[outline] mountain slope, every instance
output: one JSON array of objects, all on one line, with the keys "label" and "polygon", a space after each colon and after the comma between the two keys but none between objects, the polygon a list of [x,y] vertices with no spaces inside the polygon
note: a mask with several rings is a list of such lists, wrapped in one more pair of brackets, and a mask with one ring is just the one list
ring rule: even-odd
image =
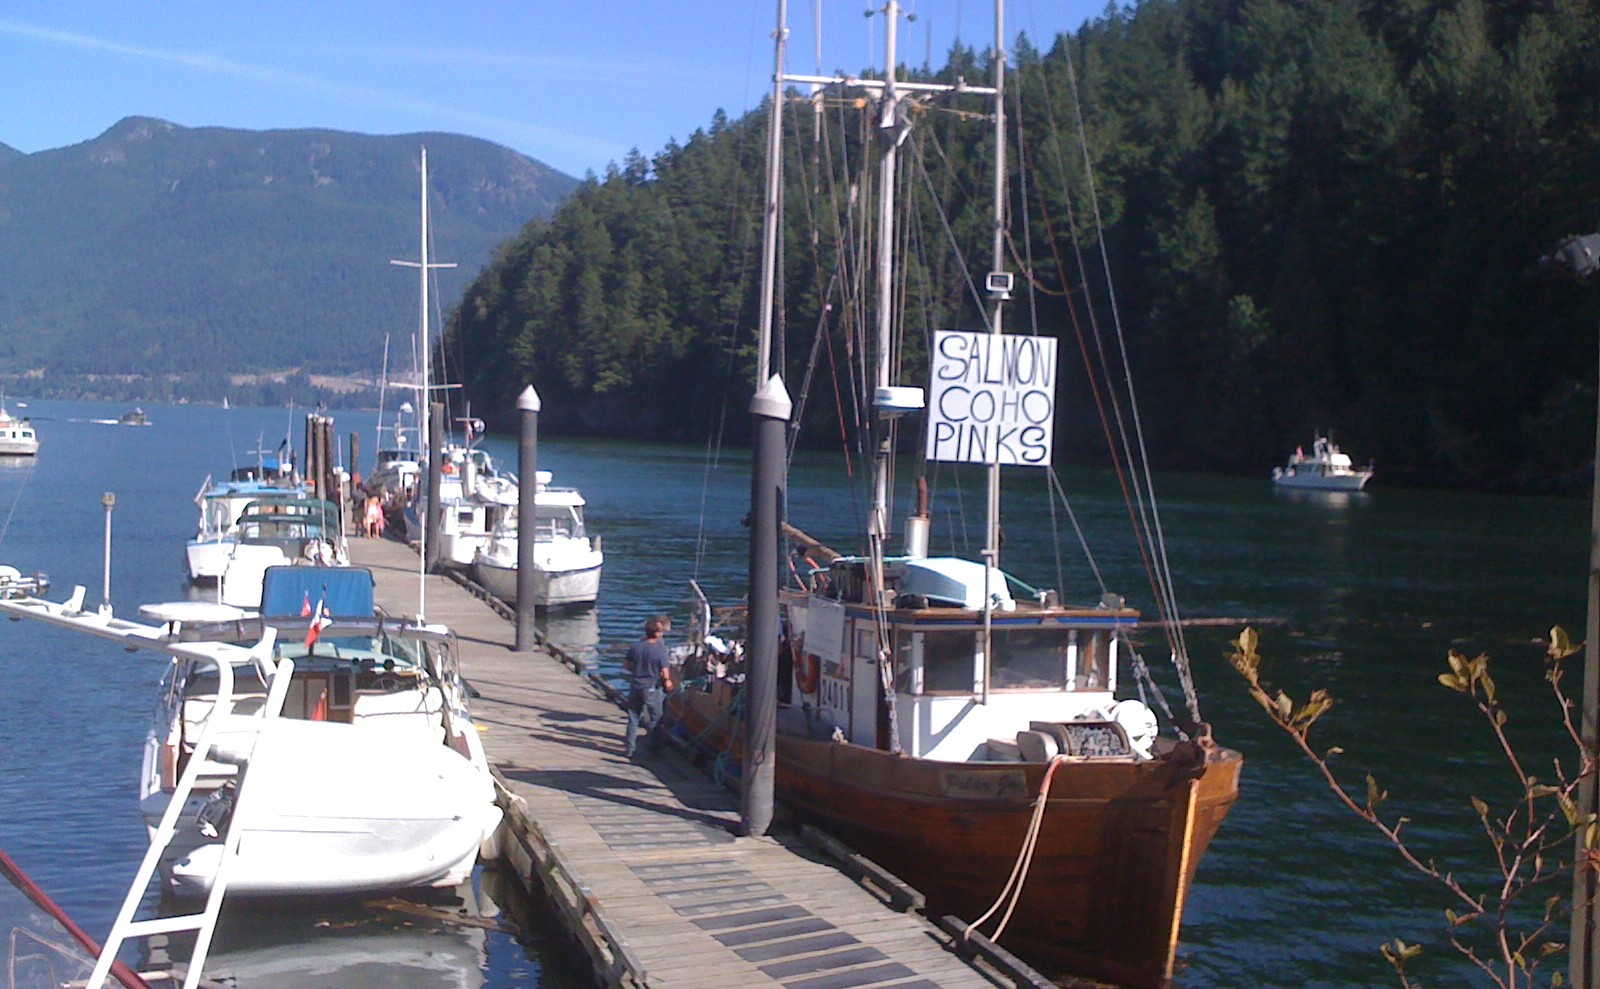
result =
[{"label": "mountain slope", "polygon": [[248,131],[181,127],[157,119],[127,118],[93,141],[0,162],[0,373],[44,367],[51,374],[181,374],[304,367],[318,373],[375,369],[385,332],[394,334],[400,352],[418,323],[416,271],[390,265],[390,259],[416,260],[419,250],[418,162],[420,146],[429,147],[433,259],[460,265],[439,273],[439,297],[447,308],[470,277],[531,218],[547,216],[577,182],[531,159],[489,142],[447,133],[377,137],[322,130]]}]

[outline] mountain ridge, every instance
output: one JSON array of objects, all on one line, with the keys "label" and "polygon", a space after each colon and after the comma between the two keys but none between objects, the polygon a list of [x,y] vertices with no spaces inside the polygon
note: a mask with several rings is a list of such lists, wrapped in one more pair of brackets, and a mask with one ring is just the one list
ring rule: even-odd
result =
[{"label": "mountain ridge", "polygon": [[0,376],[28,372],[46,377],[124,374],[189,377],[303,366],[312,374],[376,370],[386,334],[404,335],[418,325],[416,275],[393,269],[390,259],[415,261],[419,250],[418,149],[428,147],[433,258],[460,266],[438,272],[439,298],[447,307],[498,248],[531,221],[548,216],[579,181],[493,142],[454,134],[369,135],[325,129],[248,130],[182,126],[151,117],[129,116],[86,142],[29,154],[0,152],[0,265],[10,276],[0,282]]}]

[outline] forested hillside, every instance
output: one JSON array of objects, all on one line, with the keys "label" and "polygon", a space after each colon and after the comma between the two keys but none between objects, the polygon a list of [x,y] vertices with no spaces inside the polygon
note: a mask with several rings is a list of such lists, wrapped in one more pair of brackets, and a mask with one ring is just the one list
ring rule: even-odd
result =
[{"label": "forested hillside", "polygon": [[[1152,456],[1166,467],[1261,472],[1322,429],[1388,479],[1542,486],[1577,477],[1592,455],[1599,290],[1556,281],[1536,261],[1563,235],[1594,230],[1600,218],[1600,22],[1591,4],[1574,0],[1324,0],[1147,0],[1045,45],[1017,44],[1012,83],[1023,153],[1012,155],[1013,263],[1038,289],[1013,307],[1009,329],[1060,335],[1064,368],[1057,457],[1095,461],[1105,446],[1077,360],[1091,296],[1102,333],[1113,324],[1104,289],[1078,272],[1078,258],[1098,263],[1093,221],[1098,212]],[[537,385],[550,427],[700,439],[724,417],[735,430],[746,424],[756,303],[764,116],[760,111],[712,126],[648,159],[639,155],[581,187],[549,221],[532,224],[468,289],[450,333],[448,361],[461,362],[475,408],[509,409],[523,384]],[[856,241],[870,225],[870,107],[835,99],[815,111],[798,97],[787,105],[786,254],[786,379],[797,396],[814,368],[804,422],[811,441],[836,441],[858,398],[845,364],[861,332],[856,291],[866,272]],[[919,340],[931,328],[980,326],[965,276],[981,281],[988,266],[986,126],[928,107],[912,136],[901,186],[917,195],[906,290],[913,299],[901,380],[923,384]],[[956,50],[938,76],[985,77],[984,55]],[[1088,199],[1076,121],[1081,111],[1097,199]],[[965,263],[944,247],[948,230],[963,246]],[[814,119],[825,140],[813,151]]]},{"label": "forested hillside", "polygon": [[230,373],[300,369],[302,375],[376,373],[386,332],[395,334],[395,350],[405,353],[418,322],[416,275],[389,264],[390,259],[415,259],[419,251],[419,150],[428,145],[435,259],[461,265],[440,274],[441,298],[454,298],[501,244],[533,217],[548,215],[578,181],[491,142],[450,134],[375,136],[315,130],[252,131],[182,127],[149,118],[128,118],[89,142],[34,154],[0,153],[0,369],[8,376],[35,373],[21,393],[85,393],[154,398],[222,398]]}]

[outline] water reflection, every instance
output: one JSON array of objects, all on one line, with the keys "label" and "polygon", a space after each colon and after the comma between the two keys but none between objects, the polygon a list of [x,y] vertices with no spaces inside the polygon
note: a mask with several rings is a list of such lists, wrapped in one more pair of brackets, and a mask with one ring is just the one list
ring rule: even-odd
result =
[{"label": "water reflection", "polygon": [[541,610],[536,617],[535,625],[548,639],[572,657],[592,666],[600,650],[601,628],[598,608],[592,605],[580,608]]},{"label": "water reflection", "polygon": [[1274,496],[1292,503],[1318,505],[1341,510],[1368,504],[1371,497],[1370,493],[1364,491],[1341,491],[1289,488],[1273,486]]},{"label": "water reflection", "polygon": [[[515,931],[499,918],[500,909],[469,883],[455,891],[357,902],[300,901],[236,903],[225,906],[206,966],[206,978],[240,989],[393,989],[479,989],[486,985],[490,936],[508,937]],[[144,970],[161,969],[188,959],[194,941],[191,936],[174,936],[170,953],[163,947],[150,948],[140,962]],[[182,905],[169,905],[164,911],[183,909]]]},{"label": "water reflection", "polygon": [[32,455],[2,454],[0,458],[0,470],[23,470],[32,469],[38,463],[38,456]]}]

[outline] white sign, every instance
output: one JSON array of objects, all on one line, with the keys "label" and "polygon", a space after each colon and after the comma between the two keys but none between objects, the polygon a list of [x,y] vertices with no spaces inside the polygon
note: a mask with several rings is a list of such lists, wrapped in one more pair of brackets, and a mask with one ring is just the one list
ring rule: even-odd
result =
[{"label": "white sign", "polygon": [[926,456],[928,460],[1010,465],[1050,466],[1052,454],[1057,342],[1054,338],[938,330],[931,359],[931,379]]}]

